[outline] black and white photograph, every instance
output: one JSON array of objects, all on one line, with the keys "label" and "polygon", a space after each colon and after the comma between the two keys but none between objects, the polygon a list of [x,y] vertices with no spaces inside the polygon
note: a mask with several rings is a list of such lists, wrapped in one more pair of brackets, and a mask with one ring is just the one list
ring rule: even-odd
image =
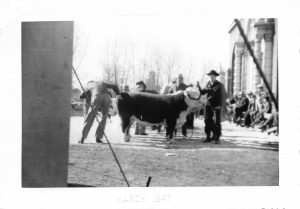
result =
[{"label": "black and white photograph", "polygon": [[0,16],[0,68],[3,73],[1,109],[5,116],[0,120],[4,125],[0,149],[1,158],[0,191],[0,209],[13,208],[51,208],[55,207],[72,208],[211,208],[292,209],[300,206],[295,195],[300,187],[299,100],[297,96],[297,80],[299,73],[296,69],[300,60],[300,22],[297,18],[300,4],[291,0],[284,8],[290,9],[291,17],[285,14],[279,3],[248,6],[258,9],[242,13],[247,9],[247,5],[238,5],[236,1],[228,2],[228,12],[221,4],[207,3],[187,4],[167,3],[105,2],[80,2],[20,1],[4,1]]},{"label": "black and white photograph", "polygon": [[[278,82],[277,49],[277,19],[271,18],[248,19],[242,18],[234,20],[210,22],[196,17],[184,16],[173,26],[173,20],[163,17],[129,17],[116,17],[115,30],[104,29],[108,34],[106,40],[98,40],[103,34],[95,36],[99,43],[99,47],[94,43],[89,44],[84,41],[85,37],[82,32],[74,39],[79,57],[74,57],[73,63],[80,62],[73,70],[78,75],[73,77],[72,92],[72,105],[70,125],[68,175],[68,184],[94,186],[146,186],[147,180],[150,186],[278,186],[279,176],[279,163],[278,159],[279,143],[278,139],[279,131],[278,119],[279,115],[277,93]],[[88,61],[89,50],[93,48],[97,51],[97,65],[85,67],[85,57]],[[200,22],[208,25],[213,24],[216,29],[207,34],[195,29]],[[188,33],[180,36],[173,35],[179,27]],[[240,33],[240,29],[245,33],[245,40]],[[84,51],[80,54],[80,45]],[[253,60],[257,60],[257,66]]]}]

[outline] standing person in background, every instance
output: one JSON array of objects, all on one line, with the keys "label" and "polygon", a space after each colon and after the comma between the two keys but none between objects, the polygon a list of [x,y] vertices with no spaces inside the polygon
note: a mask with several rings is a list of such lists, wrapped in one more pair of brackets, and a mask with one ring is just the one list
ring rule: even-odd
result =
[{"label": "standing person in background", "polygon": [[91,105],[87,112],[87,114],[85,118],[84,125],[82,132],[82,136],[78,143],[84,143],[85,138],[87,137],[91,127],[96,117],[97,111],[101,111],[102,115],[102,118],[100,124],[99,124],[95,135],[97,144],[98,143],[102,143],[102,137],[103,137],[106,124],[106,121],[108,116],[108,112],[111,105],[111,98],[114,97],[120,93],[119,89],[116,85],[112,84],[108,84],[104,82],[94,82],[94,84],[90,86],[91,87],[86,90],[90,91],[91,95],[89,104]]},{"label": "standing person in background", "polygon": [[173,85],[171,89],[170,87],[169,94],[171,94],[181,90],[184,91],[187,87],[188,86],[184,83],[184,79],[182,74],[179,74],[176,80],[176,85]]},{"label": "standing person in background", "polygon": [[170,90],[174,88],[175,88],[176,84],[176,78],[172,80],[171,81],[171,82],[163,86],[163,88],[161,90],[161,94],[169,94]]},{"label": "standing person in background", "polygon": [[[137,122],[136,123],[135,135],[149,135],[146,132],[146,126],[144,125],[142,125]],[[136,91],[139,92],[146,92],[146,88],[147,88],[146,84],[142,81],[140,81],[136,83]]]},{"label": "standing person in background", "polygon": [[[205,106],[205,132],[207,136],[205,140],[203,141],[204,143],[214,141],[216,145],[217,144],[220,144],[219,140],[221,133],[221,113],[222,107],[223,107],[227,97],[225,89],[223,84],[217,80],[216,81],[216,77],[220,75],[214,70],[212,70],[206,75],[210,76],[210,80],[207,84],[205,88],[203,90],[199,85],[199,90],[201,94],[207,94],[207,98]],[[211,137],[211,133],[213,134],[212,139]]]},{"label": "standing person in background", "polygon": [[[188,86],[184,83],[184,79],[182,74],[179,74],[177,78],[177,80],[176,85],[175,85],[169,90],[169,94],[171,94],[181,90],[182,91],[184,91]],[[182,127],[182,133],[184,137],[187,137],[187,121]],[[193,119],[193,115],[188,114],[187,116],[187,120],[191,120],[190,118],[192,117]]]},{"label": "standing person in background", "polygon": [[130,92],[129,87],[128,85],[125,85],[124,90],[124,92],[128,92],[126,93]]}]

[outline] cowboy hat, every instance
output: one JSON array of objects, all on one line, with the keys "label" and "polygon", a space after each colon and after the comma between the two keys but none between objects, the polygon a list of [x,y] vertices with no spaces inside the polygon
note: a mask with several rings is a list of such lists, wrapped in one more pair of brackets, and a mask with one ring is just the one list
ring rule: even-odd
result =
[{"label": "cowboy hat", "polygon": [[139,81],[135,84],[137,85],[141,85],[146,86],[146,85],[143,81]]},{"label": "cowboy hat", "polygon": [[210,75],[219,76],[219,72],[218,74],[215,70],[211,70],[207,75]]}]

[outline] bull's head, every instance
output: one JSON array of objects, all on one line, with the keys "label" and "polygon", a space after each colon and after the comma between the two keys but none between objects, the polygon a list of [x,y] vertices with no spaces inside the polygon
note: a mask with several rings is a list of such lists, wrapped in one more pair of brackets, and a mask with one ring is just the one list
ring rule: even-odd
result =
[{"label": "bull's head", "polygon": [[188,99],[193,100],[200,100],[201,95],[199,90],[196,88],[191,87],[187,88],[184,92],[185,95]]},{"label": "bull's head", "polygon": [[109,109],[108,115],[113,116],[117,115],[118,114],[117,103],[117,98],[113,98],[111,99],[112,101],[111,105]]},{"label": "bull's head", "polygon": [[202,103],[200,99],[201,97],[200,91],[196,88],[188,87],[190,88],[187,88],[184,92],[185,97],[185,101],[188,106],[190,110],[196,108],[198,108],[201,104]]}]

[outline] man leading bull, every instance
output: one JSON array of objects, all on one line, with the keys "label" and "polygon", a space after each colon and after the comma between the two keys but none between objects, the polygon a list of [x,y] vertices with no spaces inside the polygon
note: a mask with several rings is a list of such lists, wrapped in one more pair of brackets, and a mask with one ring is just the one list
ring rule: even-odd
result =
[{"label": "man leading bull", "polygon": [[[212,70],[206,75],[210,76],[210,81],[209,81],[204,89],[201,89],[200,85],[198,86],[201,94],[207,94],[207,99],[205,105],[205,109],[204,113],[205,119],[205,132],[207,137],[206,138],[203,142],[210,142],[214,141],[216,145],[220,143],[221,127],[221,111],[226,99],[226,92],[223,84],[216,79],[216,77],[220,75],[214,70]],[[213,134],[212,136],[210,135]]]},{"label": "man leading bull", "polygon": [[90,130],[96,117],[97,111],[100,111],[102,114],[102,118],[99,124],[95,134],[97,143],[102,143],[102,137],[103,137],[106,124],[107,116],[108,118],[109,109],[111,106],[112,100],[111,98],[116,96],[120,94],[118,86],[114,84],[110,84],[103,82],[91,82],[91,83],[85,91],[85,93],[80,97],[86,99],[88,110],[86,110],[86,114],[84,122],[84,126],[82,132],[82,136],[78,143],[83,144],[86,137],[87,137]]}]

